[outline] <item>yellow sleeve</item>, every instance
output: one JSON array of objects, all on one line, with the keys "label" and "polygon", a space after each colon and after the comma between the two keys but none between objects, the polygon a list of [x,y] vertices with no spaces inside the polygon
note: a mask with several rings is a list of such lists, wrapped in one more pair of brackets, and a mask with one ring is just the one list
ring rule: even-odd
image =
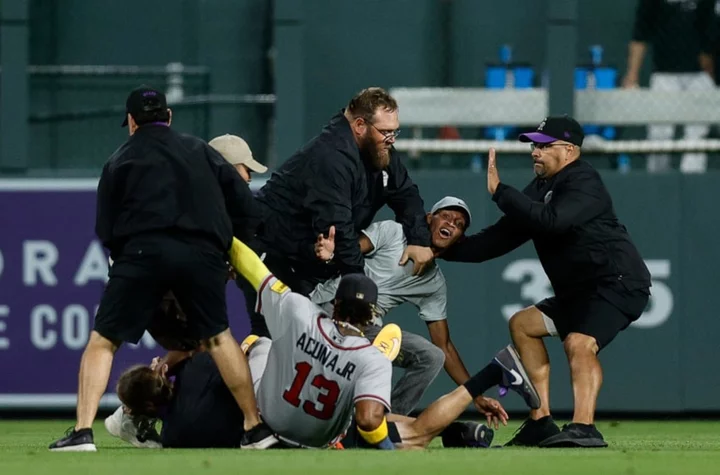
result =
[{"label": "yellow sleeve", "polygon": [[230,263],[253,287],[257,291],[258,291],[264,279],[271,273],[254,251],[242,242],[236,238],[233,238],[232,246],[229,252]]}]

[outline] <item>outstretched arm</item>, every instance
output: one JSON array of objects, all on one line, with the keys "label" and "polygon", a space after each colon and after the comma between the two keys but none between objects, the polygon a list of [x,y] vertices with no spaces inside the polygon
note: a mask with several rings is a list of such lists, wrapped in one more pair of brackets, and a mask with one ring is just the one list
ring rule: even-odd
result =
[{"label": "outstretched arm", "polygon": [[318,313],[318,307],[307,298],[291,291],[284,283],[276,278],[253,251],[238,239],[234,238],[229,254],[231,264],[253,287],[257,291],[258,297],[256,304],[256,311],[264,316],[270,333],[273,339],[277,339],[287,332],[295,320],[305,324],[311,319],[316,317]]},{"label": "outstretched arm", "polygon": [[456,348],[451,340],[447,320],[439,320],[437,321],[430,321],[426,322],[429,330],[430,338],[432,343],[443,351],[445,358],[444,367],[446,371],[456,384],[460,385],[465,383],[471,377],[465,366]]},{"label": "outstretched arm", "polygon": [[463,238],[453,245],[442,254],[441,258],[448,261],[465,262],[482,262],[496,258],[508,253],[522,245],[530,239],[530,235],[507,217],[503,216],[498,222],[470,236]]},{"label": "outstretched arm", "polygon": [[[395,423],[402,439],[402,448],[424,448],[428,446],[432,439],[440,434],[465,411],[473,399],[464,385],[459,387],[435,401],[420,414],[416,419],[402,418],[392,415],[388,418]],[[494,399],[479,396],[475,401],[482,415],[485,415],[489,426],[493,426],[497,429],[501,423],[506,426],[508,416],[501,404]]]},{"label": "outstretched arm", "polygon": [[264,280],[271,273],[256,253],[237,238],[233,238],[232,246],[229,252],[230,263],[253,287],[258,292]]}]

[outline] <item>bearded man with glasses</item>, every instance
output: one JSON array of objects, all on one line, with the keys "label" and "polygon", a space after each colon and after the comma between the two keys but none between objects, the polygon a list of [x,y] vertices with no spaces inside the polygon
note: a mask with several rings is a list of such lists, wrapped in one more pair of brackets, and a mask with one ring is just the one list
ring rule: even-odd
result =
[{"label": "bearded man with glasses", "polygon": [[[266,266],[295,292],[308,296],[319,283],[335,277],[364,271],[364,259],[358,240],[360,231],[368,227],[379,210],[386,205],[394,211],[396,221],[400,223],[408,244],[397,266],[408,265],[408,273],[420,275],[434,259],[423,200],[393,146],[399,132],[398,103],[383,88],[371,87],[358,92],[342,110],[337,113],[319,134],[282,164],[258,192],[257,199],[263,211],[263,221],[249,246],[262,257]],[[252,309],[257,293],[241,280],[237,283],[243,290],[251,317],[252,333],[261,336],[270,336],[262,316]],[[326,260],[317,259],[314,245],[319,235],[327,236],[334,225],[335,252]]]}]

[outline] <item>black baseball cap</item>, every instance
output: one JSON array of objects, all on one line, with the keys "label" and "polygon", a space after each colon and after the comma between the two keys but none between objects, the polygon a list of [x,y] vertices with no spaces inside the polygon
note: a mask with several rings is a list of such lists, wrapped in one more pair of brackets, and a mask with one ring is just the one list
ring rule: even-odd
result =
[{"label": "black baseball cap", "polygon": [[582,146],[584,135],[582,127],[576,120],[566,115],[558,117],[547,117],[540,123],[535,132],[526,133],[519,135],[519,141],[523,142],[544,143],[549,143],[560,140],[574,144],[578,146]]},{"label": "black baseball cap", "polygon": [[342,277],[339,284],[335,295],[335,299],[341,301],[359,301],[374,305],[377,303],[378,293],[377,285],[369,278],[363,274],[356,273],[352,274],[348,274]]},{"label": "black baseball cap", "polygon": [[165,94],[158,90],[145,85],[141,85],[130,93],[126,101],[126,113],[125,118],[121,126],[124,127],[128,125],[127,116],[128,113],[135,118],[144,112],[164,111],[168,108]]}]

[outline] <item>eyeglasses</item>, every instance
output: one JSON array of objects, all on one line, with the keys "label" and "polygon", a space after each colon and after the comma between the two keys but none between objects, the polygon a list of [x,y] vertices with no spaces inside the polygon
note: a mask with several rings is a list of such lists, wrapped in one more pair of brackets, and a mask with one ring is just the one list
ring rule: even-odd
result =
[{"label": "eyeglasses", "polygon": [[573,144],[567,143],[531,143],[530,146],[531,152],[535,150],[535,149],[542,150],[549,147],[560,146],[574,146]]},{"label": "eyeglasses", "polygon": [[399,135],[401,131],[400,129],[390,130],[382,130],[377,128],[372,122],[366,121],[367,123],[377,130],[380,134],[384,136],[385,140],[390,140],[391,138],[395,138]]}]

